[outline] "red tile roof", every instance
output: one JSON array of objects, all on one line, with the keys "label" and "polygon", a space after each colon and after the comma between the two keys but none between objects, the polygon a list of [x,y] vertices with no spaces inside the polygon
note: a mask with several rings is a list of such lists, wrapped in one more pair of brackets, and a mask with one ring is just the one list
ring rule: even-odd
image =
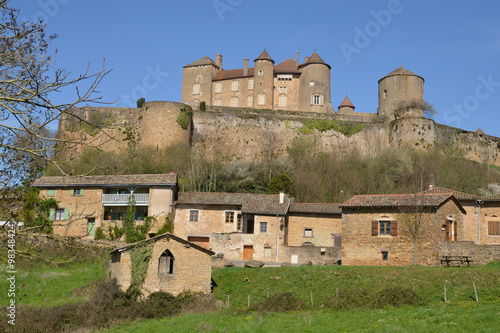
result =
[{"label": "red tile roof", "polygon": [[33,186],[38,187],[55,187],[76,186],[74,185],[95,187],[104,186],[115,186],[138,185],[175,185],[177,182],[177,173],[170,173],[168,174],[147,174],[125,175],[114,175],[92,176],[62,176],[42,177],[34,181]]},{"label": "red tile roof", "polygon": [[488,200],[496,201],[500,200],[500,194],[494,194],[496,195],[492,195],[484,197],[481,199]]},{"label": "red tile roof", "polygon": [[336,214],[341,214],[340,203],[290,203],[290,213],[303,213]]},{"label": "red tile roof", "polygon": [[338,108],[345,107],[352,107],[354,109],[355,107],[351,102],[347,95],[346,95],[345,99],[343,101],[339,106]]},{"label": "red tile roof", "polygon": [[273,62],[274,64],[274,61],[267,52],[265,49],[255,60],[269,60]]},{"label": "red tile roof", "polygon": [[277,73],[301,73],[296,62],[290,58],[286,60],[275,66],[274,67],[274,72]]},{"label": "red tile roof", "polygon": [[217,76],[213,79],[213,81],[229,79],[244,77],[252,77],[254,76],[254,68],[249,68],[248,73],[248,75],[246,76],[243,75],[243,68],[239,68],[241,69],[236,69],[226,70],[220,71]]},{"label": "red tile roof", "polygon": [[342,208],[370,208],[393,207],[410,207],[416,204],[419,205],[431,207],[437,207],[449,199],[454,199],[458,206],[463,209],[453,196],[453,193],[433,193],[429,194],[396,194],[374,195],[357,195],[346,201],[339,206]]},{"label": "red tile roof", "polygon": [[174,205],[204,204],[241,206],[242,213],[246,213],[282,215],[286,215],[289,205],[290,199],[288,195],[285,196],[284,204],[279,204],[279,194],[264,194],[242,193],[201,192],[183,192],[178,194],[178,199]]},{"label": "red tile roof", "polygon": [[318,54],[319,53],[315,52],[308,58],[308,60],[299,66],[299,68],[309,64],[323,64],[327,66],[328,66],[329,69],[331,69],[331,66],[326,63]]},{"label": "red tile roof", "polygon": [[479,127],[476,131],[476,134],[481,135],[485,135],[484,131],[482,131]]},{"label": "red tile roof", "polygon": [[423,80],[424,80],[422,77],[400,66],[400,67],[391,72],[379,80],[379,82],[384,79],[391,76],[402,75],[411,76],[415,76],[420,78]]},{"label": "red tile roof", "polygon": [[207,56],[204,57],[193,62],[187,65],[183,66],[183,68],[201,66],[208,65],[212,65],[216,66],[215,62],[210,58]]},{"label": "red tile roof", "polygon": [[442,187],[432,187],[434,188],[422,192],[420,192],[425,194],[438,193],[452,193],[454,197],[458,200],[477,200],[478,198],[477,196],[453,190]]}]

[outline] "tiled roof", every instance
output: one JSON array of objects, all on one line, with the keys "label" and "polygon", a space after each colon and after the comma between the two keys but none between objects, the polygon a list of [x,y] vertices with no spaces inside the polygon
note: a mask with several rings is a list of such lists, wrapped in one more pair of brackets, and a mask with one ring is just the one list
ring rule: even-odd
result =
[{"label": "tiled roof", "polygon": [[274,60],[271,57],[267,52],[265,49],[255,60],[269,60],[273,62],[274,64]]},{"label": "tiled roof", "polygon": [[496,195],[492,195],[484,197],[481,199],[488,200],[500,200],[500,194],[494,194]]},{"label": "tiled roof", "polygon": [[331,66],[329,65],[319,56],[317,52],[315,52],[308,58],[309,59],[298,67],[302,67],[309,64],[315,64],[313,63],[319,64],[323,64],[327,66],[328,66],[329,69],[331,69]]},{"label": "tiled roof", "polygon": [[353,105],[348,97],[349,96],[346,96],[342,103],[339,106],[339,108],[344,107],[352,107],[353,109],[355,108],[354,105]]},{"label": "tiled roof", "polygon": [[378,81],[379,82],[384,79],[391,76],[399,75],[416,76],[424,80],[422,77],[400,66],[400,67],[391,72]]},{"label": "tiled roof", "polygon": [[183,68],[190,67],[202,66],[207,65],[216,65],[214,61],[212,59],[207,56],[204,57],[193,62],[187,65],[183,66]]},{"label": "tiled roof", "polygon": [[125,175],[115,175],[93,176],[64,176],[42,177],[34,181],[33,186],[38,187],[56,187],[73,186],[77,185],[82,186],[110,186],[117,185],[121,186],[130,185],[175,185],[177,182],[177,173],[170,173],[168,174],[147,174]]},{"label": "tiled roof", "polygon": [[241,193],[200,192],[183,192],[178,194],[178,199],[175,204],[204,204],[227,205],[234,205],[241,206],[242,213],[273,214],[285,215],[289,205],[290,199],[288,195],[285,196],[284,204],[279,204],[279,194],[263,194]]},{"label": "tiled roof", "polygon": [[185,244],[209,255],[214,255],[216,254],[212,251],[196,244],[174,235],[167,232],[167,233],[163,234],[144,240],[134,243],[128,245],[120,248],[115,249],[111,251],[110,250],[110,254],[117,252],[121,252],[126,251],[134,247],[139,244],[145,244],[157,241],[161,239],[166,238],[172,239],[184,244]]},{"label": "tiled roof", "polygon": [[341,214],[340,203],[290,203],[290,213],[312,213],[337,214]]},{"label": "tiled roof", "polygon": [[[217,76],[213,79],[214,81],[221,80],[230,79],[234,78],[245,77],[243,74],[243,68],[239,68],[241,69],[236,69],[226,70],[220,71]],[[249,68],[247,77],[253,77],[254,73],[254,68]]]},{"label": "tiled roof", "polygon": [[290,58],[286,60],[277,65],[274,66],[274,72],[277,73],[301,73],[298,68],[296,61],[295,61]]},{"label": "tiled roof", "polygon": [[434,188],[421,192],[422,193],[428,194],[433,193],[452,193],[454,197],[458,200],[477,200],[478,198],[477,196],[453,190],[441,187],[432,187]]},{"label": "tiled roof", "polygon": [[482,131],[479,127],[476,131],[476,134],[481,135],[485,135],[484,131]]},{"label": "tiled roof", "polygon": [[452,193],[435,193],[430,194],[397,194],[375,195],[357,195],[351,198],[340,205],[341,208],[361,208],[390,207],[405,207],[414,206],[416,201],[418,205],[434,207],[438,206],[448,199],[453,197]]}]

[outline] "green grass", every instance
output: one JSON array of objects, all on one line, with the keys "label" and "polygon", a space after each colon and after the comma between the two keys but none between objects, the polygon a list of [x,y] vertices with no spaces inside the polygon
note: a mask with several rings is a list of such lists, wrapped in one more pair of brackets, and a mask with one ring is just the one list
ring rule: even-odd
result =
[{"label": "green grass", "polygon": [[[31,305],[36,307],[45,306],[55,306],[70,303],[75,303],[85,300],[94,291],[95,283],[89,283],[94,280],[106,278],[107,270],[103,262],[81,263],[74,262],[59,268],[42,264],[26,269],[18,269],[16,277],[16,298],[17,304]],[[2,271],[0,283],[0,290],[7,291],[8,289],[7,273]],[[1,297],[0,306],[7,306],[9,299],[6,297]]]}]

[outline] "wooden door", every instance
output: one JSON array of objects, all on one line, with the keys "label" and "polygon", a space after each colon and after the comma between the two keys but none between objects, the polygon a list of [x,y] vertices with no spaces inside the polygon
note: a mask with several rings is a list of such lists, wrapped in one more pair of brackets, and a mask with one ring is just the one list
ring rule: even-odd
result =
[{"label": "wooden door", "polygon": [[243,260],[248,260],[253,259],[253,245],[244,245]]},{"label": "wooden door", "polygon": [[87,231],[88,237],[94,238],[95,232],[95,218],[89,218],[88,221],[88,226]]}]

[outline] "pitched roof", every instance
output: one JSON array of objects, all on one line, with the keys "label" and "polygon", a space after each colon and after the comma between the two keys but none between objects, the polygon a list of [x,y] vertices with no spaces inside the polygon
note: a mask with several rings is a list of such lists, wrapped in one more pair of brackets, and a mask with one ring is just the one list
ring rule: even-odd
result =
[{"label": "pitched roof", "polygon": [[437,207],[449,199],[452,199],[462,211],[464,214],[465,212],[463,208],[454,197],[452,193],[435,193],[425,194],[421,193],[419,194],[396,194],[374,195],[357,195],[351,198],[340,205],[341,208],[372,208],[395,207],[410,207],[416,204],[428,207]]},{"label": "pitched roof", "polygon": [[212,59],[207,56],[204,57],[193,62],[187,65],[183,66],[183,68],[190,67],[202,66],[207,65],[212,65],[216,66],[216,64]]},{"label": "pitched roof", "polygon": [[213,255],[216,254],[212,251],[201,246],[196,244],[174,235],[167,232],[167,233],[160,235],[144,240],[134,243],[128,245],[120,248],[115,249],[111,251],[110,250],[110,254],[117,252],[123,252],[128,250],[138,245],[139,244],[145,244],[155,242],[161,239],[166,238],[172,239],[184,244],[185,244],[209,255]]},{"label": "pitched roof", "polygon": [[495,201],[500,200],[500,194],[494,194],[496,195],[492,195],[481,198],[485,200],[490,200]]},{"label": "pitched roof", "polygon": [[308,213],[341,214],[340,203],[290,203],[290,213]]},{"label": "pitched roof", "polygon": [[343,101],[339,106],[338,108],[345,107],[352,107],[354,109],[355,107],[351,102],[347,95],[346,95],[345,99]]},{"label": "pitched roof", "polygon": [[296,62],[290,58],[288,58],[288,59],[274,66],[274,72],[277,73],[301,73]]},{"label": "pitched roof", "polygon": [[384,79],[391,76],[402,75],[411,76],[415,76],[420,78],[423,80],[424,80],[422,77],[400,66],[400,67],[391,72],[379,80],[379,82]]},{"label": "pitched roof", "polygon": [[249,68],[248,71],[248,75],[246,76],[243,75],[243,67],[239,69],[223,70],[219,72],[217,76],[213,79],[213,81],[229,79],[237,78],[242,77],[253,77],[254,75],[254,68]]},{"label": "pitched roof", "polygon": [[485,135],[484,131],[482,131],[479,127],[476,131],[476,134],[481,135]]},{"label": "pitched roof", "polygon": [[256,58],[255,61],[258,60],[269,60],[273,62],[274,64],[274,61],[267,52],[265,49],[259,56],[259,57]]},{"label": "pitched roof", "polygon": [[458,200],[477,200],[478,198],[477,196],[470,194],[449,189],[442,187],[432,187],[434,188],[430,189],[420,192],[421,193],[427,194],[436,193],[452,193],[454,197]]},{"label": "pitched roof", "polygon": [[234,205],[241,206],[242,213],[271,214],[286,215],[290,201],[290,197],[286,194],[284,204],[279,204],[279,194],[264,194],[242,193],[201,192],[183,192],[178,194],[178,199],[175,203],[175,205],[186,204],[202,204],[225,205]]},{"label": "pitched roof", "polygon": [[315,52],[308,58],[308,60],[299,66],[299,68],[310,64],[323,64],[327,66],[328,66],[329,69],[331,69],[331,66],[326,63],[318,54],[319,53]]},{"label": "pitched roof", "polygon": [[175,185],[177,182],[177,173],[170,173],[168,174],[147,174],[125,175],[114,175],[92,176],[62,176],[42,177],[35,180],[32,186],[39,187],[61,187],[78,185],[79,186],[115,186],[138,185]]}]

